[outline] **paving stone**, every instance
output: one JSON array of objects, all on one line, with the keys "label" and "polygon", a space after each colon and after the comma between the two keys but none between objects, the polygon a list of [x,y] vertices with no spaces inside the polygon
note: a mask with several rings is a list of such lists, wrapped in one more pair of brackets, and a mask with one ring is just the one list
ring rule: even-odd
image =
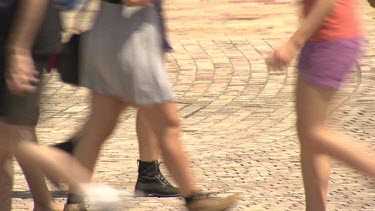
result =
[{"label": "paving stone", "polygon": [[[294,102],[295,62],[283,75],[268,71],[264,62],[267,52],[276,47],[292,33],[297,23],[297,1],[291,0],[168,0],[165,4],[168,34],[175,51],[166,55],[166,67],[175,92],[178,106],[182,120],[182,140],[191,160],[191,166],[197,179],[198,186],[205,190],[226,194],[239,192],[243,198],[233,210],[304,210],[304,197],[299,162],[299,148],[294,125],[295,121]],[[361,10],[367,35],[362,56],[358,64],[339,93],[331,109],[332,117],[332,126],[361,141],[369,144],[375,149],[375,141],[372,132],[375,127],[374,86],[375,54],[374,28],[375,11],[367,6],[364,0],[361,4]],[[66,139],[80,127],[90,109],[87,89],[77,88],[61,83],[57,73],[46,75],[42,97],[41,118],[37,130],[41,144],[49,144]],[[119,126],[104,147],[102,155],[97,165],[95,179],[132,193],[136,181],[138,152],[135,130],[135,109],[131,110],[121,116]],[[375,193],[373,181],[337,162],[333,162],[329,196],[329,210],[375,210]],[[165,199],[159,198],[132,198],[128,204],[131,210],[183,210],[183,200],[176,198]],[[16,166],[13,204],[13,210],[32,210],[32,199],[20,169]],[[83,21],[85,26],[89,27],[97,7],[97,1],[93,1],[88,15]],[[64,194],[50,187],[59,202],[64,202]],[[74,13],[65,15],[66,25],[71,26],[74,21]],[[170,178],[163,164],[162,169],[166,176]]]}]

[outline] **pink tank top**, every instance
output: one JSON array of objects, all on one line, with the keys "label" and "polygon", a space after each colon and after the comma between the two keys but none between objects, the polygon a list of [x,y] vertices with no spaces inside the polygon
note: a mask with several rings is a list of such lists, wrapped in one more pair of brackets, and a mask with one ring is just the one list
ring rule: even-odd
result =
[{"label": "pink tank top", "polygon": [[[331,12],[326,18],[316,33],[311,36],[310,40],[325,40],[340,39],[351,38],[362,35],[362,30],[360,26],[358,11],[358,4],[357,0],[337,0],[333,7]],[[316,0],[303,0],[304,12],[305,17],[310,11]]]}]

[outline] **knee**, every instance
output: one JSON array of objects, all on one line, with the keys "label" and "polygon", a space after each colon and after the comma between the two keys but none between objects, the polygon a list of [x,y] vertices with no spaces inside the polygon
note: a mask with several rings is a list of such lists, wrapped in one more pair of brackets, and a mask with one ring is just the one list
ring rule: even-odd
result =
[{"label": "knee", "polygon": [[166,118],[165,123],[166,121],[165,126],[168,128],[178,129],[179,130],[181,126],[180,124],[180,120],[179,116],[173,116],[175,117],[170,117]]},{"label": "knee", "polygon": [[318,148],[320,140],[321,134],[324,130],[324,126],[318,125],[314,125],[310,124],[300,121],[297,120],[297,126],[296,124],[297,129],[297,133],[301,147],[306,148],[308,148],[312,150]]},{"label": "knee", "polygon": [[180,119],[176,117],[177,118],[165,118],[162,124],[160,124],[156,127],[158,128],[157,130],[159,134],[161,137],[168,136],[179,136],[181,131],[180,127]]}]

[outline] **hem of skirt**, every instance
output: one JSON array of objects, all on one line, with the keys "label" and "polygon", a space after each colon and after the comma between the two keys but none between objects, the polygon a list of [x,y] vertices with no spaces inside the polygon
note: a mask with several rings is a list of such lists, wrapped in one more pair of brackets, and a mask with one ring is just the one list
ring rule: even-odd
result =
[{"label": "hem of skirt", "polygon": [[122,101],[127,102],[134,104],[138,106],[150,107],[152,106],[170,102],[175,102],[175,98],[173,96],[155,100],[142,101],[134,99],[126,98],[123,96],[111,93],[98,89],[90,87],[86,85],[81,85],[84,87],[94,92],[95,92],[106,95],[120,98]]}]

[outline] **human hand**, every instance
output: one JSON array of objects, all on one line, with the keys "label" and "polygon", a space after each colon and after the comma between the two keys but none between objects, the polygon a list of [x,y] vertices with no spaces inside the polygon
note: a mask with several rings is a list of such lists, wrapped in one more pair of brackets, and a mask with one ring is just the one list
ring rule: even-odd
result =
[{"label": "human hand", "polygon": [[39,73],[34,67],[34,63],[32,58],[31,53],[10,53],[8,60],[8,65],[6,77],[6,81],[8,88],[10,92],[17,95],[21,95],[25,93],[34,92],[36,89],[36,84],[40,82],[38,77]]},{"label": "human hand", "polygon": [[123,4],[125,4],[127,6],[143,6],[147,4],[155,3],[158,0],[121,0]]},{"label": "human hand", "polygon": [[272,70],[284,70],[291,62],[296,55],[299,49],[299,47],[294,43],[290,40],[289,40],[269,54],[269,55],[266,59],[266,63],[269,69]]}]

